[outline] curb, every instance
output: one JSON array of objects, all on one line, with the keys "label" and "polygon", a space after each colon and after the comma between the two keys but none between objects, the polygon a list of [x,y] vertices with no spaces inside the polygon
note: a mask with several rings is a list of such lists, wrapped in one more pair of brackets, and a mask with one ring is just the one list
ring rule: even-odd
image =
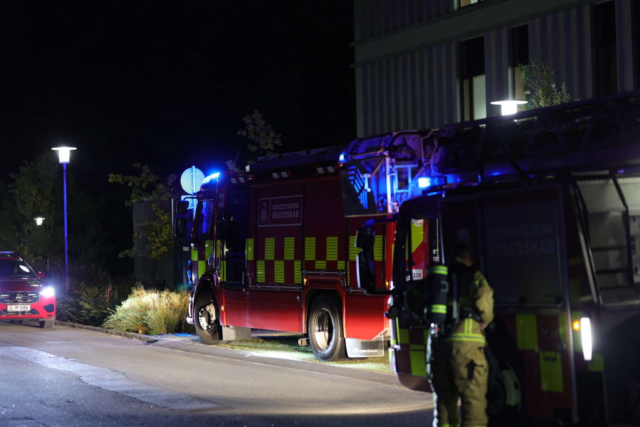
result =
[{"label": "curb", "polygon": [[66,322],[56,320],[56,325],[66,326],[66,327],[89,330],[91,331],[104,333],[106,334],[119,336],[137,340],[143,341],[149,344],[158,342],[158,339],[146,335],[119,331],[100,327],[90,326]]}]

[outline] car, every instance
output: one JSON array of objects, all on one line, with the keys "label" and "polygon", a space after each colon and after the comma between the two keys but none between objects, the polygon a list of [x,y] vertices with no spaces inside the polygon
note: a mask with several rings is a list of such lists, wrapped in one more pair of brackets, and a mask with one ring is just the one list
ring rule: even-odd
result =
[{"label": "car", "polygon": [[13,323],[21,323],[25,320],[37,320],[41,328],[51,328],[55,325],[56,309],[56,300],[55,291],[53,287],[43,282],[45,275],[39,272],[35,272],[28,263],[11,252],[0,252],[0,320],[9,320]]}]

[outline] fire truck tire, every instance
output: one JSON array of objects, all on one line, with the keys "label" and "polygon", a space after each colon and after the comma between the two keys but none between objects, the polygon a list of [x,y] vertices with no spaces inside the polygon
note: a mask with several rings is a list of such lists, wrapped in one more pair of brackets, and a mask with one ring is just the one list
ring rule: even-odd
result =
[{"label": "fire truck tire", "polygon": [[209,345],[216,343],[221,339],[221,328],[219,320],[219,310],[211,294],[207,292],[203,292],[198,295],[194,309],[194,324],[198,335],[202,342]]},{"label": "fire truck tire", "polygon": [[39,323],[40,328],[45,329],[50,329],[54,327],[55,323],[55,319],[50,319],[48,320],[40,320]]},{"label": "fire truck tire", "polygon": [[346,358],[346,351],[345,342],[342,331],[343,321],[341,311],[338,304],[329,296],[322,294],[313,304],[309,314],[308,323],[308,332],[310,345],[316,358],[322,361],[334,361],[339,359]]}]

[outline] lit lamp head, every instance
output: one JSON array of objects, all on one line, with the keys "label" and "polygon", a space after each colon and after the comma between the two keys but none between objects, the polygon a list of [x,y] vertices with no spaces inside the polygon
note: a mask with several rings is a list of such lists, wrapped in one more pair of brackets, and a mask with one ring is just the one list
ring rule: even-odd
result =
[{"label": "lit lamp head", "polygon": [[501,101],[495,101],[490,103],[493,105],[497,105],[501,106],[501,115],[504,116],[516,114],[518,111],[518,105],[527,104],[527,101],[519,100],[505,100]]},{"label": "lit lamp head", "polygon": [[77,149],[76,147],[55,147],[57,148],[52,148],[52,150],[57,151],[59,156],[59,163],[61,164],[65,164],[69,163],[70,159],[70,152]]},{"label": "lit lamp head", "polygon": [[40,226],[44,223],[42,222],[46,219],[43,217],[38,217],[34,218],[35,221],[37,226]]}]

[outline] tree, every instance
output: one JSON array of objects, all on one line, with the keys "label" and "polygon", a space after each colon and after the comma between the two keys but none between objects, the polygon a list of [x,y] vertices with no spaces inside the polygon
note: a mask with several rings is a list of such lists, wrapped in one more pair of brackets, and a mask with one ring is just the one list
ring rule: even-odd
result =
[{"label": "tree", "polygon": [[[245,127],[238,131],[238,135],[248,138],[251,142],[248,143],[247,147],[251,153],[255,153],[259,156],[274,154],[277,147],[282,146],[281,135],[275,132],[270,125],[268,125],[260,112],[256,110],[251,114],[246,115],[243,119]],[[237,156],[236,159],[229,159],[226,163],[229,169],[236,172],[241,171],[237,166]],[[253,163],[254,159],[250,159],[248,163]]]},{"label": "tree", "polygon": [[116,183],[125,185],[131,188],[131,195],[124,205],[131,206],[137,202],[150,201],[153,214],[153,220],[137,224],[141,232],[133,235],[133,248],[122,251],[118,256],[122,257],[133,257],[137,255],[149,257],[153,259],[159,259],[168,254],[173,241],[172,232],[171,215],[160,204],[169,200],[173,191],[173,184],[176,179],[175,175],[171,175],[166,179],[166,183],[162,182],[160,178],[152,172],[149,166],[136,163],[132,166],[139,171],[137,175],[110,174],[108,178],[110,183]]},{"label": "tree", "polygon": [[571,97],[564,82],[559,89],[556,86],[556,79],[555,74],[550,65],[543,61],[538,60],[534,60],[530,66],[529,73],[526,84],[532,95],[529,101],[529,106],[531,109],[542,108],[566,103],[571,101]]}]

